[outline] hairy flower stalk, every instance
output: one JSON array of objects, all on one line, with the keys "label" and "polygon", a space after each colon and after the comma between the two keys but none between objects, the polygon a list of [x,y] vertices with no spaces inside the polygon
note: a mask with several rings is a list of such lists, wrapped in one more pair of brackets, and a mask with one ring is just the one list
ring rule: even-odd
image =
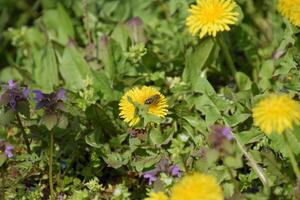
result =
[{"label": "hairy flower stalk", "polygon": [[49,94],[43,92],[39,90],[35,90],[32,92],[36,95],[35,96],[34,100],[36,101],[36,109],[43,109],[45,113],[44,117],[47,125],[47,117],[51,116],[51,119],[55,117],[55,123],[51,123],[52,125],[46,127],[50,130],[49,135],[49,181],[50,195],[50,199],[53,200],[55,199],[54,193],[53,180],[53,162],[54,140],[54,133],[51,129],[57,124],[57,120],[59,116],[60,112],[65,110],[64,104],[64,100],[66,100],[65,91],[64,89],[60,89],[59,91],[53,92]]},{"label": "hairy flower stalk", "polygon": [[49,178],[50,194],[50,199],[53,200],[55,199],[54,196],[53,179],[53,173],[52,175],[53,169],[52,170],[53,164],[53,154],[54,142],[54,138],[52,130],[50,133],[50,140],[49,144],[50,142],[49,153]]}]

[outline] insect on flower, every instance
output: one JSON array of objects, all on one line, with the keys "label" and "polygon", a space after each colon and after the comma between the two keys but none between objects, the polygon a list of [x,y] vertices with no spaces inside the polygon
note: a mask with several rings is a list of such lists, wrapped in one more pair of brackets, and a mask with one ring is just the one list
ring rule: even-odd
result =
[{"label": "insect on flower", "polygon": [[157,104],[160,100],[160,95],[158,94],[156,94],[146,99],[144,103],[146,105],[152,105]]}]

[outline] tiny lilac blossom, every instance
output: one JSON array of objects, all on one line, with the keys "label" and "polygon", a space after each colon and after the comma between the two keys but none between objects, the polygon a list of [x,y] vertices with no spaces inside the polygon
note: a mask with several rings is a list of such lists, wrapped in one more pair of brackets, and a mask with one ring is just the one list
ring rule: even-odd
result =
[{"label": "tiny lilac blossom", "polygon": [[180,177],[181,175],[180,169],[177,165],[173,165],[171,169],[171,175],[174,176]]},{"label": "tiny lilac blossom", "polygon": [[157,180],[157,177],[149,173],[146,173],[142,176],[146,179],[148,179],[148,184],[151,185],[152,185],[153,182]]},{"label": "tiny lilac blossom", "polygon": [[225,137],[229,140],[233,140],[233,136],[231,132],[231,128],[227,127],[223,127],[223,128],[222,132]]},{"label": "tiny lilac blossom", "polygon": [[6,144],[5,147],[5,151],[4,152],[8,158],[12,158],[13,157],[12,150],[15,148],[13,146]]}]

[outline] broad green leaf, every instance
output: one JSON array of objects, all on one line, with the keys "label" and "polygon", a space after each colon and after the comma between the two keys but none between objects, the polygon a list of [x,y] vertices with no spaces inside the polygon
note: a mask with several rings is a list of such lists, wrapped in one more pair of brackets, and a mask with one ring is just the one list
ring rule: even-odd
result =
[{"label": "broad green leaf", "polygon": [[54,127],[55,126],[57,125],[58,119],[56,114],[48,114],[44,115],[41,119],[40,124],[42,124],[46,126],[48,130],[52,130]]},{"label": "broad green leaf", "polygon": [[48,35],[51,39],[56,41],[62,44],[62,45],[66,45],[68,42],[70,38],[74,38],[74,31],[72,23],[72,19],[69,16],[64,8],[61,4],[58,4],[57,9],[49,10],[45,10],[44,14],[42,18],[48,30]]},{"label": "broad green leaf", "polygon": [[78,51],[73,45],[69,45],[69,46],[65,48],[61,62],[60,68],[59,69],[62,76],[65,81],[66,85],[66,88],[70,89],[72,91],[76,92],[81,89],[85,87],[84,81],[89,77],[93,77],[93,75],[88,65],[83,57],[83,54]]},{"label": "broad green leaf", "polygon": [[183,74],[183,80],[187,83],[193,82],[195,80],[199,77],[208,60],[211,53],[215,45],[213,39],[209,38],[207,39],[202,41],[195,50],[194,52],[189,55],[186,55],[185,62],[185,68]]},{"label": "broad green leaf", "polygon": [[1,110],[0,108],[0,125],[5,126],[11,125],[9,124],[15,119],[15,115],[14,111],[10,109],[6,111],[3,107]]},{"label": "broad green leaf", "polygon": [[252,131],[245,131],[238,133],[238,135],[241,141],[241,143],[246,144],[254,143],[260,141],[264,136],[264,134],[263,134],[259,131],[255,129],[250,130]]},{"label": "broad green leaf", "polygon": [[59,78],[58,77],[58,65],[56,57],[55,50],[52,46],[52,45],[48,44],[45,48],[44,50],[38,51],[34,51],[34,61],[35,65],[34,72],[34,80],[36,81],[42,91],[46,92],[52,92],[55,86],[57,86]]},{"label": "broad green leaf", "polygon": [[124,24],[120,24],[118,25],[117,25],[113,32],[111,36],[114,40],[118,42],[122,48],[123,51],[127,51],[129,39],[129,34],[127,29]]},{"label": "broad green leaf", "polygon": [[252,83],[252,81],[250,79],[245,73],[241,72],[237,72],[235,75],[235,76],[237,83],[238,86],[240,90],[247,90],[251,89]]}]

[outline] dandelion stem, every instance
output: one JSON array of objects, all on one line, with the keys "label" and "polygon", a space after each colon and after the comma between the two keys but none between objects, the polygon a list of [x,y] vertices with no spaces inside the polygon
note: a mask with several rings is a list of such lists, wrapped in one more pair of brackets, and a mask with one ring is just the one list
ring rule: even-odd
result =
[{"label": "dandelion stem", "polygon": [[220,35],[217,39],[218,42],[224,54],[225,58],[225,59],[230,70],[233,76],[235,77],[235,75],[237,71],[234,64],[233,59],[232,59],[230,51],[226,43],[225,42],[222,34],[220,34]]},{"label": "dandelion stem", "polygon": [[54,142],[54,138],[52,130],[50,133],[50,138],[49,155],[49,179],[50,195],[50,200],[54,200],[54,196],[53,181],[52,171],[53,169],[52,170],[53,162],[53,154]]},{"label": "dandelion stem", "polygon": [[264,174],[263,170],[261,169],[257,163],[253,158],[249,152],[247,152],[246,148],[240,141],[239,137],[236,135],[234,135],[235,140],[238,146],[249,162],[251,166],[255,172],[258,176],[260,180],[265,187],[268,187],[268,181],[265,175]]},{"label": "dandelion stem", "polygon": [[26,145],[27,151],[30,155],[31,153],[31,152],[29,140],[25,131],[25,129],[20,118],[20,116],[18,112],[16,112],[16,114],[17,120],[23,136],[24,141]]},{"label": "dandelion stem", "polygon": [[[249,152],[247,152],[247,149],[244,144],[242,144],[238,135],[232,132],[232,136],[233,136],[239,148],[242,152],[248,161],[249,161],[250,165],[254,171],[258,176],[258,177],[266,189],[267,188],[269,187],[269,182],[263,171],[259,166],[255,160],[253,158]],[[226,125],[226,126],[230,127],[229,124],[225,118],[224,121]]]},{"label": "dandelion stem", "polygon": [[300,181],[300,172],[297,162],[295,158],[295,156],[290,146],[290,144],[288,140],[288,138],[286,134],[286,132],[284,132],[283,135],[287,148],[289,158],[292,165],[293,170],[298,180]]}]

